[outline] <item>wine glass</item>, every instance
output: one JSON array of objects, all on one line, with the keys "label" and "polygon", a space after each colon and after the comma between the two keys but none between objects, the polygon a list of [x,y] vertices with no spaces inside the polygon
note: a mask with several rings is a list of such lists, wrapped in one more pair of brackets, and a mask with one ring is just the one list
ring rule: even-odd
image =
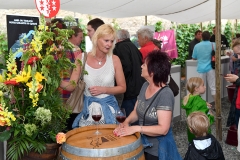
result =
[{"label": "wine glass", "polygon": [[97,135],[101,134],[98,130],[99,119],[100,120],[102,116],[102,110],[100,106],[94,106],[92,109],[92,117],[95,122],[97,122],[97,131],[94,133]]},{"label": "wine glass", "polygon": [[125,121],[126,117],[126,113],[124,108],[122,108],[116,111],[116,119],[119,123],[123,123]]}]

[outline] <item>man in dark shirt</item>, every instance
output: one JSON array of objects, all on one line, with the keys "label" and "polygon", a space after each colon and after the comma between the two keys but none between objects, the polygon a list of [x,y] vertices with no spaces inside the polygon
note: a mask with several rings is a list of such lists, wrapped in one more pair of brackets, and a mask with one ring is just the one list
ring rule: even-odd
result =
[{"label": "man in dark shirt", "polygon": [[126,83],[127,89],[126,87],[126,92],[124,93],[124,97],[122,103],[121,108],[124,108],[126,112],[126,116],[127,116],[131,113],[134,108],[137,98],[138,95],[143,84],[145,80],[141,76],[142,55],[138,48],[131,42],[129,38],[130,38],[129,32],[126,30],[122,29],[117,31],[117,42],[113,51],[113,53],[119,57],[121,61],[125,77]]},{"label": "man in dark shirt", "polygon": [[193,51],[195,45],[201,41],[202,37],[202,31],[198,30],[195,32],[195,37],[189,44],[189,49],[188,47],[189,52],[188,59],[192,59],[192,55]]},{"label": "man in dark shirt", "polygon": [[[225,36],[221,34],[221,45],[227,47],[228,49],[229,45],[229,44],[226,37]],[[215,35],[216,31],[214,26],[212,32],[213,30],[213,34],[210,39],[210,42],[215,42]]]}]

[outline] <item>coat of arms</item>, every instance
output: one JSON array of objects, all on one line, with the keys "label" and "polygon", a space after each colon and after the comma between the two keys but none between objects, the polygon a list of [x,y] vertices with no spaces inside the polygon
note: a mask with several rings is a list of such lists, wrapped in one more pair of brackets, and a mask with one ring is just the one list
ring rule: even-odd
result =
[{"label": "coat of arms", "polygon": [[40,13],[44,15],[46,18],[50,18],[56,16],[56,15],[58,12],[60,8],[60,0],[35,0],[36,7]]}]

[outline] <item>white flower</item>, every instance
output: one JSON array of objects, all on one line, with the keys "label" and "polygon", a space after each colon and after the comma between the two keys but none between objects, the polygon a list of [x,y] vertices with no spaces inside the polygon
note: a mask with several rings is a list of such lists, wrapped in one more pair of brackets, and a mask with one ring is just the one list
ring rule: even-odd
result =
[{"label": "white flower", "polygon": [[41,121],[41,124],[42,126],[51,121],[51,118],[52,114],[50,110],[48,109],[42,108],[44,107],[40,107],[36,110],[35,115],[36,116],[35,119]]}]

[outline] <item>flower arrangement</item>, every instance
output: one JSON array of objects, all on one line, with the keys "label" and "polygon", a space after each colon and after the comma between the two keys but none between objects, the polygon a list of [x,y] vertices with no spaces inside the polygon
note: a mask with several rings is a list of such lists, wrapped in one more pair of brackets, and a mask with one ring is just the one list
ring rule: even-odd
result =
[{"label": "flower arrangement", "polygon": [[[44,17],[40,17],[40,25],[35,30],[33,34],[33,39],[29,42],[22,44],[22,47],[17,52],[13,53],[10,50],[9,58],[6,62],[7,71],[0,76],[0,127],[4,130],[0,134],[0,141],[8,140],[7,158],[11,160],[18,160],[25,154],[27,154],[31,151],[42,153],[45,149],[45,144],[56,142],[56,134],[65,130],[66,120],[71,112],[63,104],[58,88],[61,81],[60,72],[66,70],[66,74],[68,74],[67,70],[75,65],[65,56],[66,50],[72,49],[73,45],[68,41],[68,37],[74,32],[68,29],[61,29],[61,24],[46,24]],[[18,72],[15,60],[16,54],[22,51],[22,69]]]}]

